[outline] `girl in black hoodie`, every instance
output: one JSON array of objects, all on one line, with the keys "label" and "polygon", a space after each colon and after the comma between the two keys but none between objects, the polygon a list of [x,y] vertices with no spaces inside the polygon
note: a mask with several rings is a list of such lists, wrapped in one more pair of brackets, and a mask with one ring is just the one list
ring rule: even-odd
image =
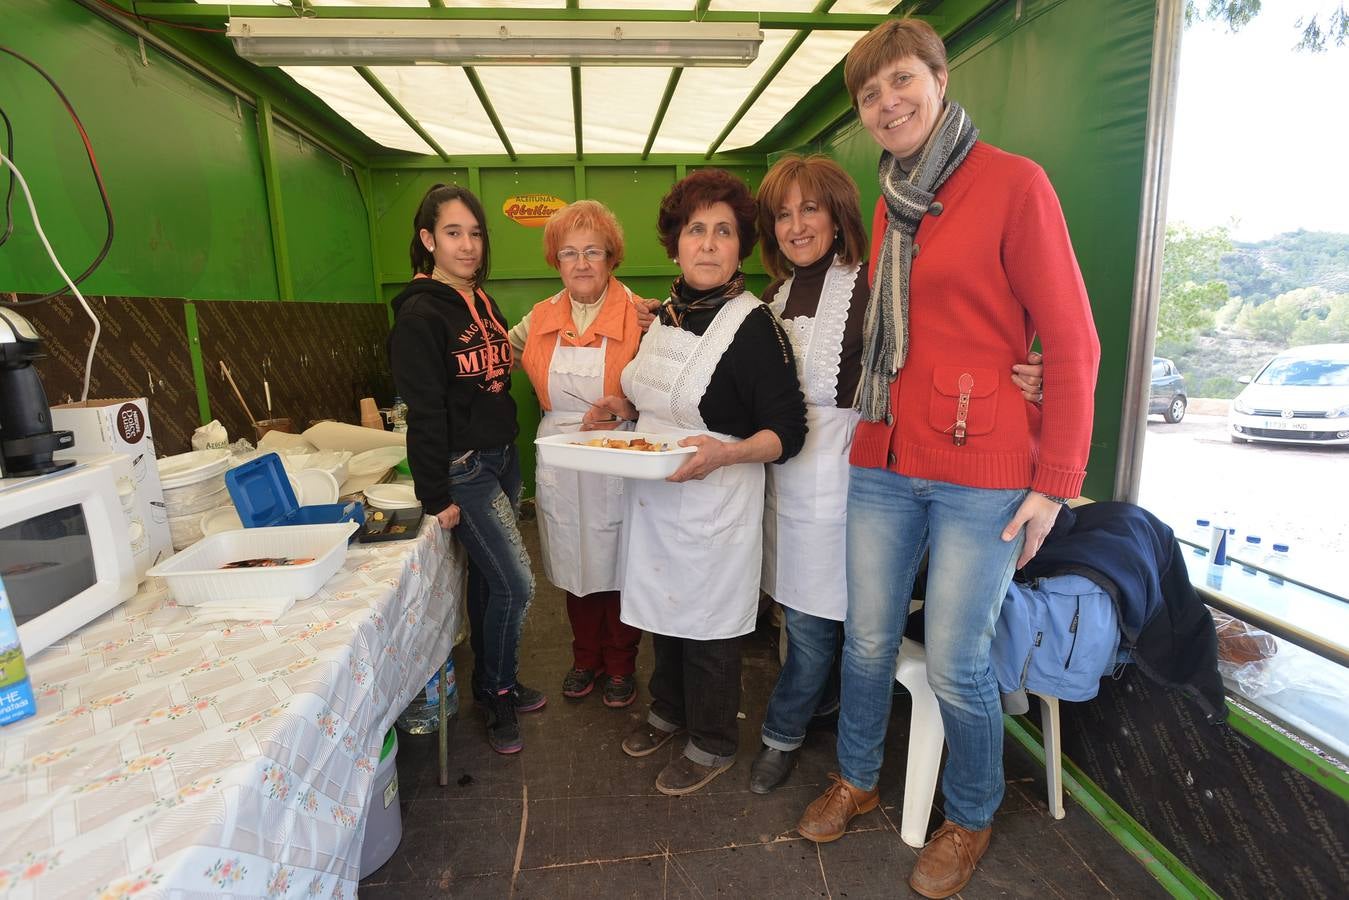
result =
[{"label": "girl in black hoodie", "polygon": [[393,301],[395,321],[387,344],[396,390],[408,405],[408,456],[418,499],[443,528],[452,529],[468,554],[468,609],[475,662],[471,686],[475,701],[486,709],[489,744],[499,753],[515,753],[523,746],[515,714],[541,709],[547,697],[517,681],[519,638],[534,586],[531,565],[518,528],[521,475],[514,439],[517,433],[516,406],[509,392],[512,355],[506,324],[497,303],[480,287],[488,277],[490,249],[482,204],[470,191],[455,185],[435,185],[424,195],[414,218],[411,247],[412,281]]}]

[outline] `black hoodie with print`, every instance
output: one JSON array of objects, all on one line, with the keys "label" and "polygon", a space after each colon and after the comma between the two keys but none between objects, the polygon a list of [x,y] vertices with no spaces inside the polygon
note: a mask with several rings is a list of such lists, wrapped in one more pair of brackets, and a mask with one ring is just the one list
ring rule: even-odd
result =
[{"label": "black hoodie with print", "polygon": [[464,296],[446,284],[424,277],[414,279],[392,302],[395,319],[387,344],[396,391],[408,405],[408,456],[417,495],[426,513],[434,515],[454,503],[448,468],[452,457],[470,450],[503,447],[513,442],[518,432],[515,403],[510,393],[512,353],[503,316],[495,301],[482,302],[485,291],[476,298],[476,319]]}]

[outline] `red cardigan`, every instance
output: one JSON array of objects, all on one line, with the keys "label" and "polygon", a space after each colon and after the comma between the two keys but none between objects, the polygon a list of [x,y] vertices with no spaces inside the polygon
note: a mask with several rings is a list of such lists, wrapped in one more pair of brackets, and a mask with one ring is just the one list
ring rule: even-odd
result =
[{"label": "red cardigan", "polygon": [[[1092,428],[1094,391],[1100,351],[1089,302],[1058,199],[1043,170],[1033,162],[979,141],[936,195],[942,211],[926,215],[916,235],[911,277],[908,359],[891,388],[892,423],[863,421],[858,425],[850,456],[854,466],[887,468],[907,476],[991,489],[1031,488],[1053,496],[1076,497],[1081,493]],[[1038,331],[1045,359],[1043,410],[1024,400],[1009,378],[1012,364],[1022,361]],[[959,377],[967,372],[975,377],[967,418],[967,443],[955,446],[950,432],[956,417]],[[870,271],[874,274],[887,220],[883,198],[875,210]]]}]

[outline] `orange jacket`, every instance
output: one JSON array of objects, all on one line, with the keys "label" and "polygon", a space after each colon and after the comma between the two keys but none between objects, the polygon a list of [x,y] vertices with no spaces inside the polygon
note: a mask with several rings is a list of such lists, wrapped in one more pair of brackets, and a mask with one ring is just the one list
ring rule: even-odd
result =
[{"label": "orange jacket", "polygon": [[637,322],[637,308],[635,304],[643,301],[611,275],[601,309],[584,333],[576,335],[569,292],[564,290],[535,304],[530,315],[529,331],[520,363],[530,379],[542,408],[546,411],[552,409],[548,393],[548,371],[560,331],[562,345],[576,347],[599,347],[605,337],[609,339],[605,354],[603,388],[606,395],[621,394],[620,378],[623,368],[636,354],[642,334]]}]

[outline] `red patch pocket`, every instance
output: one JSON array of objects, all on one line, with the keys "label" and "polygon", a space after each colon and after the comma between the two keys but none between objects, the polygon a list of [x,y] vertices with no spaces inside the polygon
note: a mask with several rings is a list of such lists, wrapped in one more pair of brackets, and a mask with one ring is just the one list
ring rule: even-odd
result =
[{"label": "red patch pocket", "polygon": [[969,391],[970,398],[966,418],[966,433],[970,436],[990,433],[995,427],[999,373],[993,369],[956,366],[938,366],[933,369],[931,395],[929,407],[929,426],[947,435],[953,434],[959,404],[961,376],[972,375],[973,383]]}]

